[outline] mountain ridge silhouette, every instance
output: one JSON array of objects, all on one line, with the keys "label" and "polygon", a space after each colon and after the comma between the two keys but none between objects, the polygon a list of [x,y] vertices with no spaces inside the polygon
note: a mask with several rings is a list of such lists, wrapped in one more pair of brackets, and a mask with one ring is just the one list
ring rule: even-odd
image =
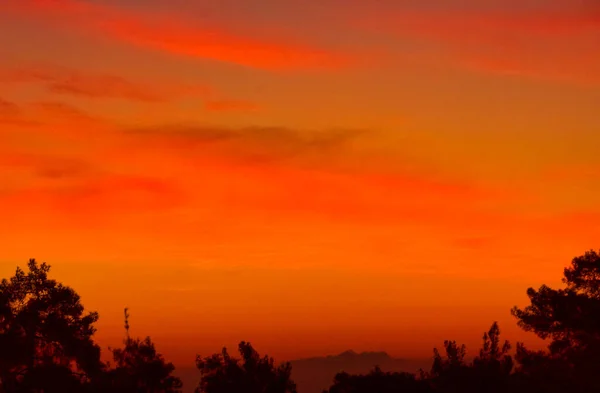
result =
[{"label": "mountain ridge silhouette", "polygon": [[367,373],[377,366],[381,367],[384,371],[405,371],[414,372],[421,368],[428,368],[431,363],[431,359],[396,358],[391,356],[386,351],[369,351],[359,352],[349,349],[336,355],[314,356],[315,357],[302,358],[289,361],[292,365],[292,378],[296,383],[298,388],[298,392],[307,393],[320,393],[329,387],[333,382],[333,377],[339,372],[343,371],[352,374],[358,374]]},{"label": "mountain ridge silhouette", "polygon": [[[430,358],[421,359],[415,358],[394,358],[385,351],[367,351],[359,352],[349,349],[337,354],[319,355],[289,360],[292,365],[292,378],[297,383],[299,393],[321,393],[330,386],[336,373],[343,371],[350,373],[367,373],[376,366],[380,366],[384,371],[405,371],[414,372],[421,368],[429,369],[431,362]],[[194,367],[178,367],[175,372],[184,382],[184,393],[192,393],[200,378],[198,370]]]}]

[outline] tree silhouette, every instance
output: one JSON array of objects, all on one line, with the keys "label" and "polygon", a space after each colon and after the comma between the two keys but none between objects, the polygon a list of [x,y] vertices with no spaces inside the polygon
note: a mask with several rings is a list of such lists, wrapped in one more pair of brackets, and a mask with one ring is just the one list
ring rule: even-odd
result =
[{"label": "tree silhouette", "polygon": [[433,349],[434,354],[432,367],[430,373],[422,373],[422,378],[428,379],[432,387],[433,391],[446,392],[460,392],[471,391],[470,386],[472,382],[469,367],[465,361],[466,351],[465,345],[458,345],[456,341],[446,340],[444,344],[445,357],[442,356],[437,348]]},{"label": "tree silhouette", "polygon": [[72,289],[48,278],[50,266],[44,263],[39,266],[33,258],[28,264],[28,273],[17,267],[15,275],[8,280],[4,278],[0,284],[0,389],[4,392],[20,392],[41,391],[45,393],[86,391],[93,380],[101,375],[104,366],[100,361],[100,348],[93,342],[92,337],[95,331],[93,324],[99,319],[96,312],[85,313],[78,294]]},{"label": "tree silhouette", "polygon": [[510,343],[506,340],[500,348],[500,330],[497,322],[494,322],[488,332],[484,333],[483,340],[483,346],[478,356],[474,361],[474,365],[479,366],[487,366],[491,365],[500,367],[500,372],[508,374],[512,368],[512,357],[507,353],[510,349]]},{"label": "tree silhouette", "polygon": [[144,340],[127,338],[123,349],[113,349],[113,358],[116,366],[108,372],[110,391],[116,393],[180,393],[182,386],[181,380],[175,376],[171,375],[175,368],[172,363],[167,363],[162,356],[156,351],[155,346],[148,336]]},{"label": "tree silhouette", "polygon": [[466,363],[466,347],[450,340],[444,341],[444,356],[435,347],[432,367],[430,372],[421,371],[417,377],[414,373],[398,372],[383,372],[377,367],[371,373],[364,375],[352,375],[345,373],[336,374],[333,385],[325,393],[386,393],[390,392],[423,393],[489,393],[516,392],[517,386],[511,373],[513,369],[513,359],[508,353],[510,345],[506,340],[501,346],[499,325],[495,321],[483,336],[483,344],[478,356],[473,359],[472,363]]},{"label": "tree silhouette", "polygon": [[466,353],[466,348],[464,344],[459,346],[455,341],[446,340],[444,343],[446,358],[444,359],[437,348],[434,348],[434,359],[431,371],[432,376],[436,377],[437,376],[447,375],[453,373],[458,372],[466,366],[464,360]]},{"label": "tree silhouette", "polygon": [[582,256],[574,258],[572,262],[572,267],[565,268],[563,281],[566,285],[565,289],[555,290],[543,284],[537,291],[530,287],[527,292],[531,304],[524,309],[513,308],[512,313],[518,320],[519,326],[527,331],[531,331],[543,339],[551,338],[552,342],[549,348],[553,353],[557,353],[574,348],[581,348],[594,344],[600,337],[600,306],[600,255],[594,251],[589,251]]},{"label": "tree silhouette", "polygon": [[553,289],[543,284],[538,290],[529,287],[527,293],[531,304],[523,309],[514,307],[511,312],[518,320],[519,326],[525,330],[533,332],[543,339],[550,339],[549,353],[530,352],[521,343],[517,349],[517,358],[520,364],[519,371],[539,381],[549,381],[556,386],[562,386],[572,392],[600,391],[600,381],[596,378],[600,365],[600,255],[592,250],[572,260],[572,266],[564,269],[563,283],[567,286],[562,289]]},{"label": "tree silhouette", "polygon": [[517,343],[515,359],[517,364],[513,378],[513,385],[515,389],[511,390],[516,393],[552,393],[575,392],[590,392],[585,389],[581,390],[577,388],[579,384],[573,370],[565,359],[557,356],[553,356],[544,351],[531,351],[526,349],[522,343]]},{"label": "tree silhouette", "polygon": [[508,354],[511,347],[510,343],[506,340],[500,347],[500,330],[497,322],[494,322],[488,332],[484,333],[483,340],[483,345],[478,356],[474,358],[472,365],[472,377],[476,385],[476,391],[495,392],[501,392],[510,391],[511,381],[511,373],[513,370],[514,362],[512,356]]},{"label": "tree silhouette", "polygon": [[201,374],[201,380],[196,390],[197,393],[296,393],[296,385],[291,379],[291,365],[287,363],[275,367],[274,359],[267,356],[261,357],[249,343],[241,342],[238,347],[242,363],[237,359],[231,358],[225,347],[220,354],[215,354],[206,358],[197,357],[196,364]]},{"label": "tree silhouette", "polygon": [[180,379],[172,375],[175,368],[173,364],[165,361],[162,355],[157,352],[154,344],[148,336],[144,340],[132,339],[129,335],[128,308],[124,310],[126,335],[123,348],[111,350],[115,364],[107,373],[102,389],[115,393],[181,393],[182,383]]}]

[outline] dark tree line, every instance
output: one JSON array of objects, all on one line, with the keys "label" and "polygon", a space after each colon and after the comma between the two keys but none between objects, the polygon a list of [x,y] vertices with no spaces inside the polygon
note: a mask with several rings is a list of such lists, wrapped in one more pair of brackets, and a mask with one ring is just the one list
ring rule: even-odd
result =
[{"label": "dark tree line", "polygon": [[484,335],[482,348],[471,362],[465,362],[466,347],[453,341],[445,341],[443,355],[435,348],[433,363],[430,372],[421,371],[418,375],[403,373],[383,373],[379,368],[366,375],[349,375],[342,373],[337,375],[328,393],[425,393],[582,393],[600,392],[600,254],[590,250],[582,256],[574,258],[570,267],[564,269],[564,289],[554,289],[544,285],[538,289],[528,288],[527,293],[530,303],[525,309],[514,307],[511,311],[520,327],[550,341],[547,351],[530,351],[521,343],[517,343],[514,354],[510,354],[510,343],[500,341],[500,331],[496,322]]},{"label": "dark tree line", "polygon": [[181,381],[171,375],[174,365],[166,362],[156,351],[150,337],[143,340],[126,338],[123,348],[111,350],[114,366],[101,362],[101,349],[93,340],[94,329],[93,324],[99,319],[96,312],[85,312],[78,296],[74,290],[48,278],[50,267],[44,263],[38,265],[35,260],[29,260],[27,273],[18,267],[13,277],[0,283],[0,393],[181,393]]},{"label": "dark tree line", "polygon": [[[445,341],[442,352],[435,348],[431,369],[417,373],[385,372],[378,367],[365,375],[353,375],[342,372],[332,377],[332,386],[323,393],[559,393],[565,392],[582,393],[600,392],[600,255],[593,250],[573,259],[571,266],[564,270],[563,289],[554,289],[544,285],[537,289],[529,288],[527,292],[531,304],[522,309],[515,307],[512,312],[521,328],[549,341],[547,351],[530,351],[520,342],[512,353],[509,341],[501,341],[499,325],[495,322],[484,335],[481,349],[472,361],[466,362],[466,347],[450,340]],[[85,311],[76,292],[48,277],[50,266],[30,259],[27,273],[18,267],[14,276],[0,282],[0,393],[181,393],[182,383],[173,373],[175,367],[163,358],[149,337],[142,339],[129,337],[128,313],[125,309],[125,326],[127,334],[122,348],[110,349],[112,362],[101,362],[101,349],[93,340],[98,313]],[[200,375],[196,393],[296,393],[296,385],[292,380],[290,363],[276,364],[273,358],[260,355],[249,343],[243,342],[238,347],[240,358],[231,357],[225,348],[221,353],[195,359]]]}]

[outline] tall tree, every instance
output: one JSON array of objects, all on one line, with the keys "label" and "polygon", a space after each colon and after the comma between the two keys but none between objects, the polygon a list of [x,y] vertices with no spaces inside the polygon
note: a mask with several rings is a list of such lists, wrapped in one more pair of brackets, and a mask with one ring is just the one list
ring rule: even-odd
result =
[{"label": "tall tree", "polygon": [[600,367],[600,256],[596,251],[592,250],[573,259],[570,267],[565,268],[563,277],[564,289],[554,289],[543,284],[538,290],[531,288],[526,291],[531,304],[523,309],[514,306],[512,313],[518,320],[519,326],[525,330],[533,332],[541,338],[550,340],[549,353],[545,355],[538,352],[530,352],[523,345],[519,345],[517,353],[521,372],[530,374],[537,379],[549,381],[561,377],[560,383],[571,392],[580,391],[600,391],[600,382],[596,377]]},{"label": "tall tree", "polygon": [[456,341],[446,340],[444,342],[445,358],[443,358],[438,349],[434,347],[434,359],[431,371],[432,376],[441,376],[445,374],[449,374],[459,372],[466,366],[465,362],[466,348],[464,344],[459,346]]},{"label": "tall tree", "polygon": [[89,387],[89,382],[101,375],[104,367],[100,360],[100,349],[93,341],[92,337],[95,331],[93,325],[98,319],[98,314],[94,312],[86,313],[77,293],[72,289],[48,278],[50,266],[45,263],[39,264],[32,258],[28,264],[28,271],[17,268],[14,276],[9,279],[3,279],[0,285],[0,389],[5,392],[19,392],[42,391],[46,393],[83,391]]},{"label": "tall tree", "polygon": [[564,269],[564,276],[562,280],[566,287],[562,289],[553,289],[543,284],[538,290],[529,287],[527,293],[531,304],[523,309],[516,307],[512,308],[512,313],[518,320],[518,325],[526,331],[531,331],[543,339],[551,338],[550,350],[554,353],[576,348],[586,347],[593,344],[600,339],[600,283],[600,255],[592,250],[572,260],[572,266]]},{"label": "tall tree", "polygon": [[508,376],[512,371],[514,364],[513,358],[509,353],[511,346],[507,339],[501,345],[500,336],[500,330],[497,322],[494,322],[487,333],[486,331],[483,336],[483,344],[478,356],[474,358],[473,365],[479,372],[483,372],[490,378],[502,378]]},{"label": "tall tree", "polygon": [[501,344],[500,335],[500,330],[497,322],[494,322],[488,331],[483,334],[483,344],[478,356],[473,359],[472,368],[472,378],[475,384],[475,391],[484,391],[489,393],[510,391],[511,383],[511,373],[513,370],[514,362],[512,357],[509,353],[511,346],[508,340]]},{"label": "tall tree", "polygon": [[497,393],[510,391],[512,381],[511,374],[513,367],[513,359],[508,353],[510,349],[510,345],[508,341],[502,343],[500,339],[500,330],[498,325],[495,321],[488,331],[483,333],[483,345],[478,354],[471,363],[466,363],[466,347],[458,344],[454,341],[444,341],[445,356],[443,357],[438,350],[434,348],[434,356],[433,363],[430,373],[421,373],[421,378],[429,381],[434,391],[439,392],[456,392],[467,393],[476,392]]}]

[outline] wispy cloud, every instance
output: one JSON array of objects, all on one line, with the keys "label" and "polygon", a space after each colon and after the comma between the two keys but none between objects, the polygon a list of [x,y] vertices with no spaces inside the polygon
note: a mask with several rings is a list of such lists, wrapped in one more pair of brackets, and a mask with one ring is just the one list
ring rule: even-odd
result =
[{"label": "wispy cloud", "polygon": [[202,96],[212,93],[212,89],[206,86],[171,85],[161,86],[154,83],[141,83],[129,80],[119,76],[107,74],[80,71],[67,68],[46,65],[12,70],[4,70],[0,72],[0,80],[4,83],[35,83],[42,84],[49,92],[61,95],[68,95],[95,99],[99,98],[118,99],[146,102],[160,102],[193,96]]},{"label": "wispy cloud", "polygon": [[84,111],[72,105],[56,101],[40,101],[29,104],[29,107],[36,111],[48,116],[54,119],[58,118],[67,120],[76,121],[80,124],[90,122],[96,123],[102,121],[99,119],[91,116]]},{"label": "wispy cloud", "polygon": [[275,70],[334,69],[348,66],[351,62],[348,56],[327,49],[306,44],[291,42],[284,39],[268,39],[250,38],[250,35],[238,35],[219,26],[200,26],[184,16],[176,14],[168,15],[145,12],[136,13],[129,9],[108,6],[81,0],[17,0],[4,7],[13,12],[20,12],[26,16],[42,17],[46,21],[59,22],[62,26],[107,35],[117,40],[138,46],[177,55],[222,61],[252,67]]},{"label": "wispy cloud", "polygon": [[45,178],[49,179],[72,178],[91,173],[93,169],[88,162],[79,158],[36,153],[18,152],[3,152],[0,158],[0,168],[7,168],[27,171],[30,174],[43,179]]},{"label": "wispy cloud", "polygon": [[133,137],[132,143],[144,145],[159,145],[197,153],[201,150],[209,154],[206,147],[210,145],[210,151],[229,155],[234,158],[246,161],[261,162],[294,158],[299,156],[317,152],[322,153],[340,154],[349,142],[366,134],[366,130],[336,130],[322,131],[300,130],[282,127],[257,127],[235,128],[216,127],[197,125],[165,125],[161,126],[124,130],[125,135]]},{"label": "wispy cloud", "polygon": [[[22,108],[16,103],[8,100],[6,100],[0,97],[0,124],[18,126],[34,126],[38,124],[37,122],[27,119],[24,116]],[[2,130],[0,130],[0,134],[2,134]]]},{"label": "wispy cloud", "polygon": [[543,8],[531,10],[479,10],[475,8],[468,10],[405,9],[384,14],[376,10],[356,16],[355,23],[362,28],[406,39],[417,40],[425,48],[444,56],[458,66],[475,71],[497,74],[507,74],[587,85],[600,85],[600,55],[594,50],[600,37],[600,7],[591,4],[583,7],[574,4],[560,9]]},{"label": "wispy cloud", "polygon": [[[478,42],[484,42],[493,37],[499,40],[505,38],[507,43],[517,36],[527,33],[542,37],[553,37],[568,36],[600,32],[600,8],[591,6],[586,8],[574,7],[564,10],[551,10],[545,9],[525,11],[516,9],[512,11],[505,11],[493,10],[486,11],[474,9],[470,10],[445,10],[441,11],[434,9],[406,9],[389,13],[383,15],[378,13],[363,15],[361,20],[372,27],[376,27],[376,22],[382,22],[379,26],[382,30],[395,31],[401,34],[413,34],[445,41]],[[472,35],[477,30],[480,34]]]},{"label": "wispy cloud", "polygon": [[52,211],[57,214],[62,214],[66,218],[76,218],[82,214],[87,214],[89,219],[104,215],[108,217],[116,213],[133,213],[141,211],[150,211],[154,209],[166,209],[177,206],[181,201],[182,195],[176,186],[169,182],[152,176],[132,175],[126,175],[97,171],[89,171],[81,172],[84,168],[76,160],[70,168],[67,162],[61,161],[62,166],[47,162],[36,170],[39,176],[48,180],[68,180],[54,183],[34,183],[29,186],[5,191],[0,199],[3,204],[19,207],[33,206],[37,209]]},{"label": "wispy cloud", "polygon": [[[44,135],[51,138],[67,132],[70,128],[79,127],[79,134],[84,134],[83,130],[89,130],[108,129],[111,125],[109,121],[101,117],[93,116],[76,106],[64,102],[47,100],[48,101],[36,101],[17,104],[9,101],[0,102],[0,123],[9,125],[26,127],[31,130],[35,130],[39,136]],[[21,134],[18,129],[11,129],[9,132],[14,136],[26,136]],[[30,138],[34,138],[33,134],[30,134]]]},{"label": "wispy cloud", "polygon": [[[250,127],[241,129],[194,126],[165,126],[153,128],[125,130],[124,149],[142,151],[169,151],[194,178],[185,178],[189,189],[201,188],[204,195],[198,200],[217,201],[227,207],[228,214],[239,209],[246,211],[261,211],[277,214],[300,214],[363,222],[405,222],[450,223],[459,219],[467,221],[460,216],[471,204],[507,198],[505,193],[458,179],[448,179],[427,173],[403,172],[384,174],[355,166],[350,170],[343,161],[353,159],[344,155],[357,140],[367,136],[369,132],[352,130],[310,131],[287,128],[270,128]],[[484,212],[471,217],[470,225],[479,226],[489,218]]]},{"label": "wispy cloud", "polygon": [[0,115],[3,116],[10,116],[15,115],[19,113],[19,108],[17,104],[13,102],[0,98]]},{"label": "wispy cloud", "polygon": [[[344,163],[353,159],[344,152],[350,152],[358,139],[371,136],[367,130],[344,130],[314,131],[280,127],[260,127],[232,128],[197,126],[164,126],[149,128],[122,130],[113,134],[110,143],[100,150],[89,144],[71,160],[57,160],[55,154],[40,158],[38,153],[26,154],[5,163],[5,167],[18,167],[36,177],[5,195],[3,200],[16,206],[35,205],[73,216],[68,210],[82,212],[88,209],[105,213],[97,219],[117,219],[115,214],[129,209],[132,213],[153,211],[153,215],[176,206],[189,210],[192,218],[199,209],[214,210],[203,219],[218,221],[222,226],[230,217],[258,212],[263,216],[309,218],[367,223],[423,223],[427,225],[449,224],[459,219],[474,228],[483,225],[490,218],[483,212],[465,219],[461,215],[480,202],[505,198],[502,194],[459,179],[447,179],[425,173],[413,172],[390,173],[385,175],[355,166],[350,170]],[[64,110],[60,105],[47,105],[48,110]],[[65,155],[63,146],[60,154]]]}]

